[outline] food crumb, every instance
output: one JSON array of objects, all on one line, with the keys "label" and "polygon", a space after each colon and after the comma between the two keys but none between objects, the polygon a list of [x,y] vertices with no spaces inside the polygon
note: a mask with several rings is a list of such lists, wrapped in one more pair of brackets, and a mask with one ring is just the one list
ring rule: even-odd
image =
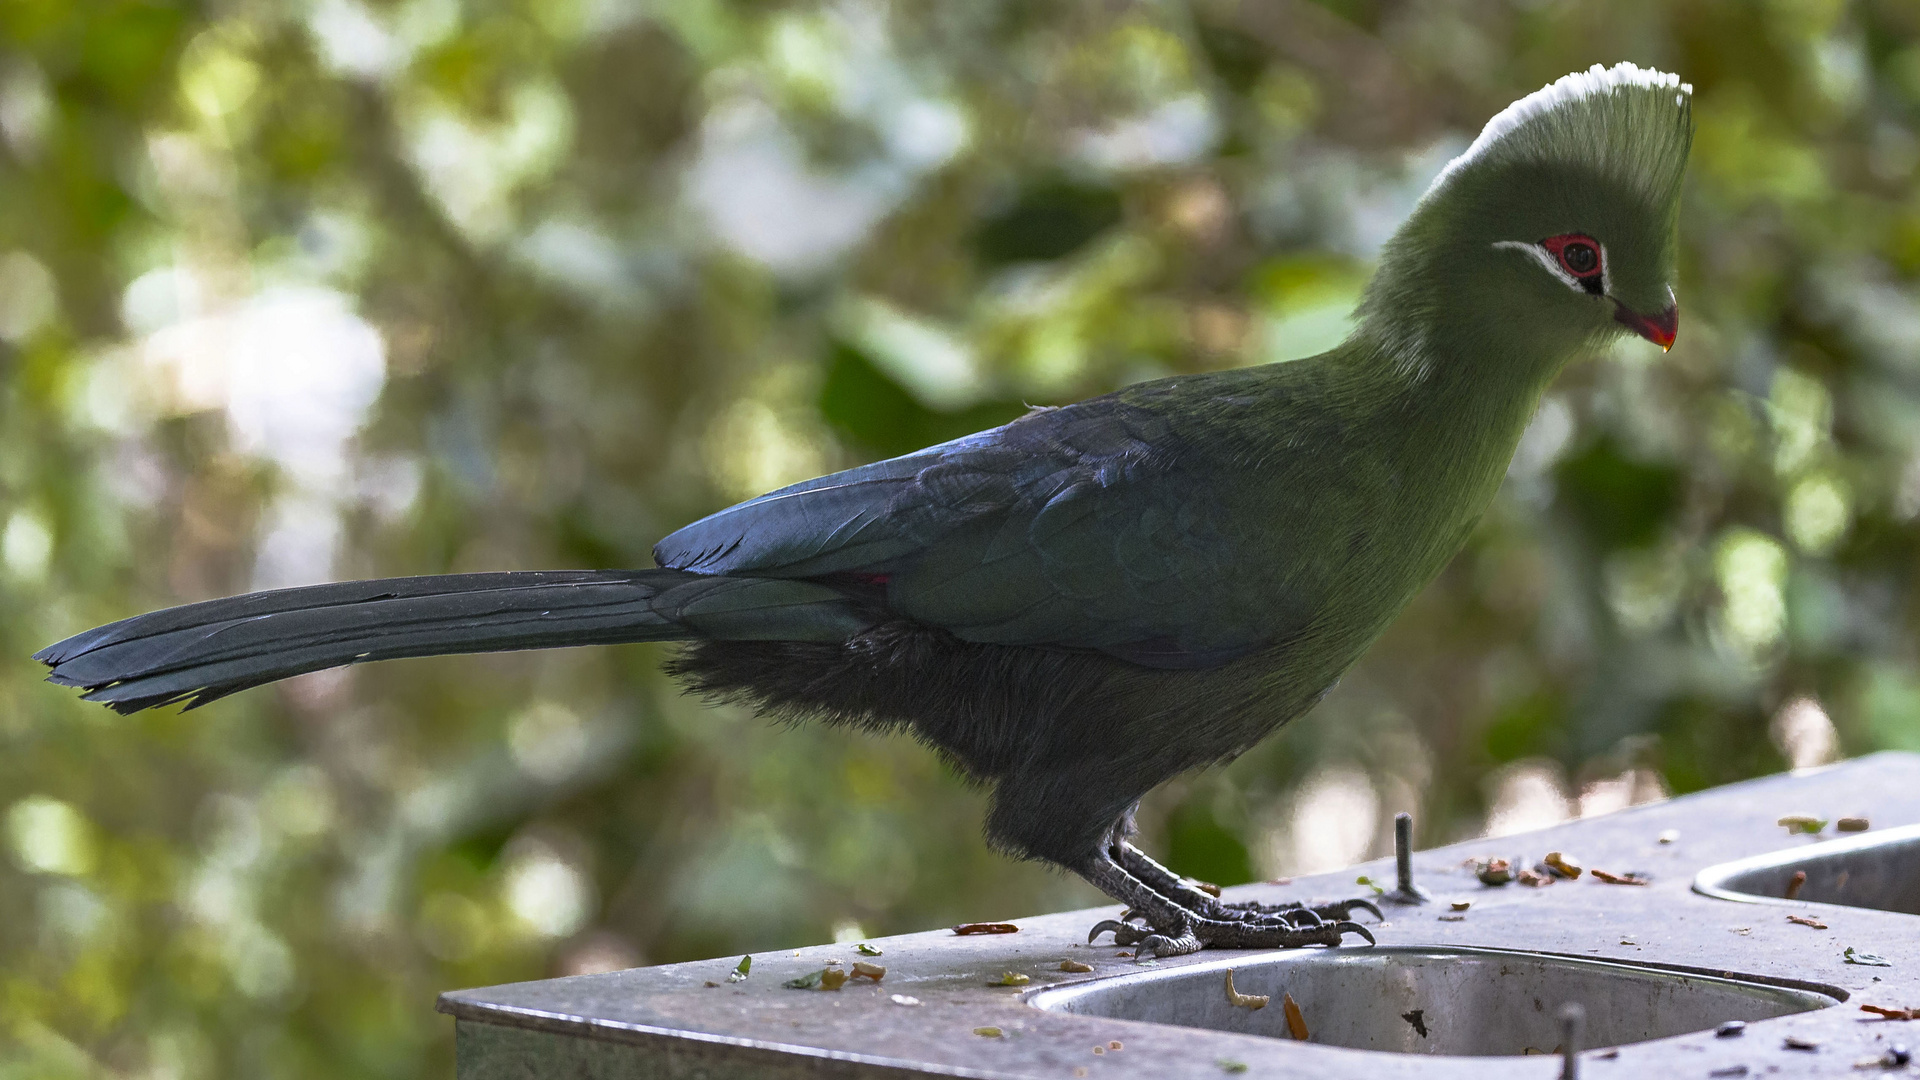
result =
[{"label": "food crumb", "polygon": [[1455,912],[1466,912],[1471,906],[1471,901],[1455,901],[1450,904],[1450,909]]},{"label": "food crumb", "polygon": [[1790,923],[1805,926],[1819,930],[1827,930],[1828,926],[1814,917],[1798,915],[1787,915],[1786,920]]},{"label": "food crumb", "polygon": [[972,1029],[972,1033],[978,1036],[989,1038],[1000,1038],[1004,1037],[1004,1033],[1001,1028],[994,1026],[984,1026]]},{"label": "food crumb", "polygon": [[1065,972],[1078,973],[1086,973],[1094,970],[1090,964],[1072,960],[1065,960],[1060,963],[1058,970]]},{"label": "food crumb", "polygon": [[1849,816],[1840,818],[1834,823],[1838,832],[1856,832],[1865,831],[1870,828],[1870,820],[1864,816]]},{"label": "food crumb", "polygon": [[1226,997],[1230,1005],[1256,1011],[1265,1007],[1270,1001],[1271,996],[1239,993],[1235,987],[1232,968],[1226,971],[1225,986]]},{"label": "food crumb", "polygon": [[1122,1041],[1118,1040],[1113,1040],[1108,1043],[1108,1050],[1119,1051],[1124,1049],[1124,1045]]},{"label": "food crumb", "polygon": [[1680,837],[1679,831],[1675,829],[1668,829],[1662,831],[1657,838],[1658,843],[1664,845],[1669,845],[1675,843]]},{"label": "food crumb", "polygon": [[1785,828],[1792,834],[1818,835],[1828,824],[1827,819],[1808,814],[1790,814],[1780,817],[1777,821],[1778,825]]},{"label": "food crumb", "polygon": [[1283,993],[1283,1008],[1290,1036],[1298,1041],[1308,1041],[1309,1031],[1299,1006],[1289,993]]},{"label": "food crumb", "polygon": [[969,923],[957,925],[952,928],[955,935],[965,936],[983,934],[1009,934],[1018,932],[1018,928],[1015,924],[1007,923]]},{"label": "food crumb", "polygon": [[1804,1051],[1816,1051],[1819,1046],[1818,1042],[1798,1036],[1785,1036],[1783,1043],[1785,1049]]},{"label": "food crumb", "polygon": [[1248,1067],[1246,1063],[1228,1059],[1217,1059],[1216,1064],[1222,1071],[1232,1074],[1238,1074],[1248,1072]]},{"label": "food crumb", "polygon": [[891,1002],[896,1005],[910,1007],[919,1006],[923,1003],[917,998],[909,995],[899,994],[894,994],[890,996]]}]

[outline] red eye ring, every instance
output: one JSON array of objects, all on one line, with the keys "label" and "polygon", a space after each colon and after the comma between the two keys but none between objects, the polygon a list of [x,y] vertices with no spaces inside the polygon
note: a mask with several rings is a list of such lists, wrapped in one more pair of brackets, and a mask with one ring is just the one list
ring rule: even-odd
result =
[{"label": "red eye ring", "polygon": [[1541,241],[1541,246],[1554,256],[1561,269],[1576,279],[1585,280],[1598,278],[1605,273],[1603,250],[1598,241],[1583,233],[1570,233],[1553,236]]}]

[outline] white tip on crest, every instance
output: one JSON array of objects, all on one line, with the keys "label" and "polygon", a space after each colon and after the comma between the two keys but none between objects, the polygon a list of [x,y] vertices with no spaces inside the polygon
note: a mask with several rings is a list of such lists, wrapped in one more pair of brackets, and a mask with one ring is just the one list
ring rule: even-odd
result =
[{"label": "white tip on crest", "polygon": [[1538,118],[1591,98],[1624,90],[1673,89],[1675,107],[1685,109],[1694,88],[1676,75],[1640,67],[1630,62],[1622,62],[1609,68],[1596,64],[1586,71],[1571,73],[1514,102],[1490,119],[1467,150],[1447,164],[1429,188],[1430,193],[1442,187],[1448,178],[1485,154],[1510,134]]}]

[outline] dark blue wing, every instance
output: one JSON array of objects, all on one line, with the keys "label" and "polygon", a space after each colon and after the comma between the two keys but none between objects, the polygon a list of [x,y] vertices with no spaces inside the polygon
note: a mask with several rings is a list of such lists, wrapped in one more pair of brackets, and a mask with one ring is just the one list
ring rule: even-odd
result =
[{"label": "dark blue wing", "polygon": [[1298,613],[1275,608],[1272,589],[1247,579],[1247,563],[1260,563],[1261,539],[1222,498],[1220,451],[1233,440],[1196,438],[1195,424],[1219,435],[1222,417],[1193,414],[1235,410],[1229,399],[1186,401],[1187,411],[1156,406],[1153,391],[1136,391],[1034,413],[1007,425],[916,453],[798,484],[729,508],[666,537],[654,550],[660,566],[699,572],[818,578],[844,574],[885,579],[888,607],[973,642],[1094,648],[1158,667],[1209,666],[1265,644]]}]

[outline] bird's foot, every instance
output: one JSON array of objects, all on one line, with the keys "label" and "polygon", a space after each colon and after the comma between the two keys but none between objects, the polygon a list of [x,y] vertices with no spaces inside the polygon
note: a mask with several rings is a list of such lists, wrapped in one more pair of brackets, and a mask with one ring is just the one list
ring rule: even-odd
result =
[{"label": "bird's foot", "polygon": [[1129,842],[1122,841],[1110,848],[1113,859],[1127,874],[1158,895],[1172,900],[1201,917],[1223,922],[1245,922],[1269,926],[1277,919],[1296,926],[1311,926],[1324,921],[1347,921],[1355,910],[1366,910],[1378,921],[1385,921],[1380,908],[1369,899],[1359,898],[1310,905],[1297,900],[1270,904],[1257,901],[1226,902],[1188,882]]},{"label": "bird's foot", "polygon": [[1293,948],[1311,945],[1338,946],[1349,933],[1374,943],[1373,933],[1348,918],[1356,907],[1380,913],[1368,900],[1356,900],[1313,906],[1302,904],[1225,903],[1186,884],[1127,843],[1114,845],[1083,872],[1094,885],[1130,906],[1119,920],[1104,920],[1090,931],[1089,941],[1111,932],[1117,945],[1134,946],[1138,955],[1177,956],[1208,948]]},{"label": "bird's foot", "polygon": [[1111,932],[1115,945],[1135,947],[1137,954],[1163,957],[1185,955],[1206,948],[1281,949],[1314,945],[1339,946],[1347,934],[1355,934],[1370,944],[1376,943],[1371,931],[1358,923],[1344,920],[1321,919],[1304,907],[1264,920],[1218,920],[1196,916],[1165,926],[1156,926],[1130,912],[1134,919],[1101,921],[1089,933],[1089,943],[1103,933]]}]

